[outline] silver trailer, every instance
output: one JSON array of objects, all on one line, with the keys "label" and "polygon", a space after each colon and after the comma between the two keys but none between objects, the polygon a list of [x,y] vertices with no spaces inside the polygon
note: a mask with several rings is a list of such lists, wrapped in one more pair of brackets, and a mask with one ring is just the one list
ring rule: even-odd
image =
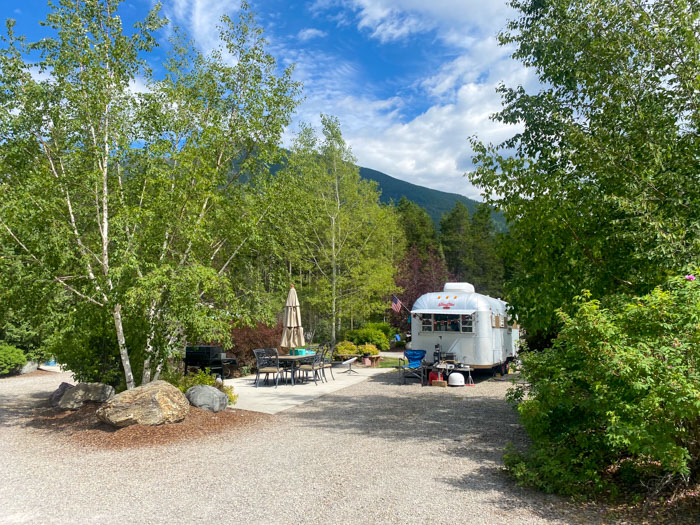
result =
[{"label": "silver trailer", "polygon": [[426,360],[432,364],[436,349],[445,354],[453,354],[456,361],[476,369],[485,369],[497,367],[505,368],[508,362],[517,356],[519,340],[519,329],[516,323],[509,321],[507,314],[507,303],[499,299],[476,293],[471,283],[446,283],[442,292],[435,292],[426,294],[417,299],[411,311],[411,324],[412,348],[426,350]]}]

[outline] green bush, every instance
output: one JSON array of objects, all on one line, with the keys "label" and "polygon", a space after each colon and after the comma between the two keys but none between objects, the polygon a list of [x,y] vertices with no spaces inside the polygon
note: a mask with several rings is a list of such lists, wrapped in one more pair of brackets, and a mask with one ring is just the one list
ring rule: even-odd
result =
[{"label": "green bush", "polygon": [[380,352],[375,345],[371,344],[366,344],[358,346],[358,352],[362,354],[379,355]]},{"label": "green bush", "polygon": [[0,375],[5,375],[18,372],[26,362],[26,359],[23,351],[13,346],[5,344],[0,344]]},{"label": "green bush", "polygon": [[580,298],[577,313],[571,318],[560,312],[564,327],[550,350],[522,354],[522,374],[530,388],[519,386],[509,392],[509,397],[517,403],[521,419],[532,441],[531,447],[525,453],[509,449],[505,457],[507,468],[520,482],[546,491],[569,495],[608,492],[614,495],[622,488],[627,492],[662,488],[697,480],[700,472],[700,282],[690,276],[671,279],[667,284],[631,301],[609,298],[605,309],[587,294]]},{"label": "green bush", "polygon": [[351,330],[346,333],[346,338],[357,345],[366,344],[372,344],[383,351],[389,350],[389,338],[381,330],[373,328],[364,328],[356,330]]},{"label": "green bush", "polygon": [[337,343],[334,351],[334,356],[345,355],[352,355],[357,354],[358,350],[357,351],[357,346],[353,343],[349,341],[342,341]]},{"label": "green bush", "polygon": [[208,369],[204,370],[199,370],[198,372],[185,375],[176,370],[168,370],[161,375],[162,379],[172,384],[184,393],[190,388],[194,386],[201,385],[213,386],[226,394],[229,400],[229,404],[235,404],[238,396],[234,394],[234,390],[232,386],[227,386],[220,382],[217,382]]},{"label": "green bush", "polygon": [[398,328],[392,327],[388,322],[377,322],[373,323],[368,323],[363,326],[364,329],[378,330],[382,332],[388,339],[392,339],[398,332]]}]

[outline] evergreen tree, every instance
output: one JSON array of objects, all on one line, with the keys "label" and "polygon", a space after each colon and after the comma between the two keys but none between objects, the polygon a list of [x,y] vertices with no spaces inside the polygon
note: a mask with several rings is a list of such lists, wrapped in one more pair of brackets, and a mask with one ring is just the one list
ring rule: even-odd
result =
[{"label": "evergreen tree", "polygon": [[440,225],[440,240],[447,267],[455,280],[471,282],[475,275],[475,256],[471,222],[468,209],[461,202],[457,202],[452,210],[441,218]]},{"label": "evergreen tree", "polygon": [[439,240],[439,236],[434,223],[424,208],[402,196],[396,207],[400,217],[401,225],[405,233],[407,247],[415,246],[421,257],[427,257],[432,252],[437,255],[441,255],[441,249]]}]

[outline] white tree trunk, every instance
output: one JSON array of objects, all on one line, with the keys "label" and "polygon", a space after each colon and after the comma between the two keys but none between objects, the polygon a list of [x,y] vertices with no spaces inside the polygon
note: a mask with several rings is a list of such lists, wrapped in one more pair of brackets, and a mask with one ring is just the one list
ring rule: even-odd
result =
[{"label": "white tree trunk", "polygon": [[331,257],[332,273],[331,277],[332,295],[332,316],[331,339],[332,344],[335,345],[337,336],[336,331],[337,307],[337,269],[336,244],[335,217],[331,217]]},{"label": "white tree trunk", "polygon": [[125,375],[127,389],[133,389],[135,385],[133,374],[131,368],[129,356],[124,335],[120,304],[116,304],[113,311],[113,315],[119,348],[120,354]]}]

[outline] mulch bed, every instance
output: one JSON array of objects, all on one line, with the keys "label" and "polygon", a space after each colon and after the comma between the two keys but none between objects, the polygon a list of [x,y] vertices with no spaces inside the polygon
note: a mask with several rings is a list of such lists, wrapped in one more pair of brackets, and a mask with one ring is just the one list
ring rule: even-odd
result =
[{"label": "mulch bed", "polygon": [[154,426],[142,425],[133,425],[122,428],[116,428],[104,423],[97,418],[96,413],[99,403],[86,403],[82,408],[73,411],[48,408],[42,410],[28,422],[28,426],[41,430],[51,431],[74,445],[100,449],[120,449],[163,446],[185,440],[196,439],[214,434],[231,431],[241,431],[257,427],[271,420],[274,416],[235,409],[229,409],[216,413],[196,408],[191,406],[188,414],[184,420],[178,423]]}]

